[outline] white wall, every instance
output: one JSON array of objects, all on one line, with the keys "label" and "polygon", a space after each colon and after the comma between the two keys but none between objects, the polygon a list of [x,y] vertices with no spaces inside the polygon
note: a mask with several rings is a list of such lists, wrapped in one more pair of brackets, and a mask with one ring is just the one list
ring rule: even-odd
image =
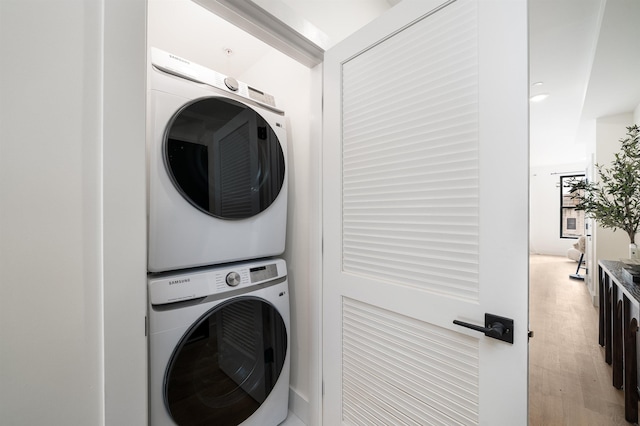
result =
[{"label": "white wall", "polygon": [[560,238],[560,176],[584,173],[586,165],[584,162],[534,167],[530,169],[530,253],[566,256],[568,250],[576,240],[574,239]]},{"label": "white wall", "polygon": [[3,60],[0,88],[0,423],[10,425],[59,425],[146,424],[144,306],[144,251],[144,168],[144,1],[103,1],[61,0],[53,1],[0,1],[0,54]]},{"label": "white wall", "polygon": [[[595,162],[600,165],[606,168],[610,167],[611,162],[614,158],[614,154],[620,150],[620,144],[619,140],[625,137],[627,127],[633,124],[633,113],[627,113],[618,115],[598,118],[596,121],[596,143]],[[629,236],[623,231],[619,230],[614,231],[597,226],[595,234],[594,244],[595,248],[594,255],[596,260],[608,259],[615,260],[628,257]],[[595,176],[597,183],[597,172]]]},{"label": "white wall", "polygon": [[[320,284],[318,276],[311,271],[320,269],[312,263],[318,263],[320,218],[318,181],[319,177],[319,138],[312,143],[312,120],[319,120],[317,111],[312,111],[312,70],[267,45],[189,0],[150,0],[148,11],[148,45],[162,49],[199,64],[231,76],[275,97],[278,106],[285,111],[287,117],[289,188],[288,225],[285,257],[288,267],[291,302],[291,410],[309,425],[317,408],[312,406],[312,396],[318,399],[315,390],[319,385],[319,361],[312,351],[319,351],[315,338],[319,335],[318,298]],[[225,47],[231,48],[234,54],[227,56],[224,52]],[[319,97],[314,97],[315,105],[320,106]]]},{"label": "white wall", "polygon": [[[587,286],[591,294],[594,305],[599,305],[598,288],[597,265],[599,260],[615,260],[628,257],[628,251],[629,239],[626,233],[620,230],[614,231],[600,227],[595,221],[590,220],[591,224],[595,223],[587,240],[587,269],[589,273],[587,277]],[[594,182],[598,182],[598,175],[595,164],[608,168],[614,158],[614,153],[618,152],[620,148],[619,140],[626,134],[626,127],[631,125],[633,120],[632,112],[618,115],[598,118],[594,122],[594,141],[588,145],[588,154],[590,158],[588,178]]]},{"label": "white wall", "polygon": [[0,6],[0,55],[4,58],[0,83],[0,340],[0,411],[3,423],[15,425],[52,424],[100,424],[102,409],[102,339],[100,257],[100,167],[99,106],[100,13],[98,4],[83,8],[80,1],[40,2],[2,2]]},{"label": "white wall", "polygon": [[[627,113],[614,116],[598,118],[584,128],[589,130],[582,136],[588,139],[586,143],[588,153],[586,162],[580,161],[573,163],[531,167],[530,172],[530,249],[531,253],[565,256],[568,250],[575,240],[559,238],[560,205],[559,190],[559,179],[561,175],[575,174],[572,172],[584,172],[590,164],[593,152],[594,162],[603,165],[608,166],[613,159],[614,153],[618,151],[620,147],[619,141],[626,134],[626,127],[636,123],[640,123],[640,104],[633,113]],[[613,259],[627,256],[628,238],[625,233],[619,230],[615,232],[607,229],[598,228],[598,235],[601,241],[595,248],[600,250],[600,259]],[[577,153],[576,157],[582,157],[581,153]]]}]

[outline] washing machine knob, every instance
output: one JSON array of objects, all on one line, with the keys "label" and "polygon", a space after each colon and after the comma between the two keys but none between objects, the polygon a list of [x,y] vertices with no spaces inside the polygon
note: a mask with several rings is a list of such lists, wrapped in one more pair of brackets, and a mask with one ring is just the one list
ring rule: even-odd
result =
[{"label": "washing machine knob", "polygon": [[225,85],[232,91],[237,91],[239,87],[239,84],[237,80],[231,77],[227,77],[224,81]]},{"label": "washing machine knob", "polygon": [[240,284],[241,280],[240,275],[236,272],[230,272],[226,277],[226,283],[230,286],[234,287]]}]

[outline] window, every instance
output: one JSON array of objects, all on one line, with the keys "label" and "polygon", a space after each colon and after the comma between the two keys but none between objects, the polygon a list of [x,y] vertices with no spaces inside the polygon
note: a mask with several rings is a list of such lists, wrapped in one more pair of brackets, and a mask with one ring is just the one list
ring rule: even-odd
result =
[{"label": "window", "polygon": [[560,176],[561,199],[560,202],[560,238],[577,238],[584,234],[585,220],[584,210],[576,210],[576,205],[579,204],[579,198],[582,194],[582,190],[578,191],[571,191],[571,184],[576,181],[585,179],[585,175]]}]

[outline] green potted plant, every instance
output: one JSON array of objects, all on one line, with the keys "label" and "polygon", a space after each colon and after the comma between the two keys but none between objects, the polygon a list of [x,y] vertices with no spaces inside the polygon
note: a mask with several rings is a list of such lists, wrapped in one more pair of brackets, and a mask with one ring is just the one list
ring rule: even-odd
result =
[{"label": "green potted plant", "polygon": [[630,241],[630,258],[635,252],[635,236],[638,232],[640,227],[640,129],[637,125],[627,127],[626,137],[620,140],[621,147],[608,169],[596,164],[599,179],[596,183],[583,180],[577,180],[571,183],[571,191],[579,202],[575,208],[585,211],[586,216],[594,219],[600,226],[614,230],[620,229],[628,234]]}]

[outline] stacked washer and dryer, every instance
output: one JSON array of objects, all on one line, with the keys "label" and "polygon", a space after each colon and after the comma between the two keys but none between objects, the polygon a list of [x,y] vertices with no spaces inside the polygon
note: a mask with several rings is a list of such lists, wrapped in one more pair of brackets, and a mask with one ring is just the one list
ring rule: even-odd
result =
[{"label": "stacked washer and dryer", "polygon": [[285,244],[287,203],[286,135],[284,113],[276,108],[273,97],[243,83],[158,49],[152,48],[149,76],[148,177],[148,273],[149,359],[149,413],[151,426],[230,425],[276,426],[286,418],[288,410],[290,347],[288,339],[290,326],[287,268],[284,260],[272,257],[283,253]]}]

